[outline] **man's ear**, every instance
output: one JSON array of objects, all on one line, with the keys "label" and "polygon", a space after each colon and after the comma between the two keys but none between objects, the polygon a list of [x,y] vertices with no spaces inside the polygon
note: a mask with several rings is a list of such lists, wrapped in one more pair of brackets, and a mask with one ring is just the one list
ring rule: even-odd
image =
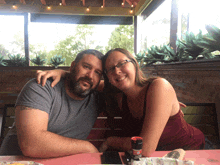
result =
[{"label": "man's ear", "polygon": [[71,66],[69,70],[71,71],[71,69],[72,71],[75,65],[75,61],[74,60],[71,64]]}]

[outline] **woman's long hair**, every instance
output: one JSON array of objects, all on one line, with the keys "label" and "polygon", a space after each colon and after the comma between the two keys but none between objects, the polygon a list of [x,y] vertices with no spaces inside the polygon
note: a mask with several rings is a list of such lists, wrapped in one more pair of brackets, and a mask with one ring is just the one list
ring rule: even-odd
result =
[{"label": "woman's long hair", "polygon": [[[106,110],[110,117],[111,116],[119,115],[120,111],[116,98],[115,99],[116,94],[121,93],[122,93],[122,91],[112,85],[111,84],[105,72],[103,73],[104,83],[104,90],[103,90],[105,97],[107,105],[107,106]],[[120,52],[127,56],[131,61],[135,67],[136,73],[135,77],[135,81],[138,86],[142,87],[146,85],[154,79],[148,79],[146,78],[141,70],[137,61],[132,54],[128,51],[124,49],[120,48],[116,48],[111,50],[106,53],[102,60],[103,70],[105,70],[105,64],[108,57],[112,53],[116,51]]]},{"label": "woman's long hair", "polygon": [[[120,48],[117,48],[113,49],[107,52],[103,58],[102,61],[103,66],[103,70],[105,70],[105,64],[108,57],[110,55],[114,52],[117,51],[123,53],[128,58],[129,58],[135,67],[136,73],[135,77],[135,81],[137,85],[142,87],[146,85],[148,83],[148,79],[146,78],[141,70],[137,61],[133,55],[128,51],[124,49]],[[110,83],[109,82],[107,75],[104,72],[104,78],[105,82],[106,82]]]}]

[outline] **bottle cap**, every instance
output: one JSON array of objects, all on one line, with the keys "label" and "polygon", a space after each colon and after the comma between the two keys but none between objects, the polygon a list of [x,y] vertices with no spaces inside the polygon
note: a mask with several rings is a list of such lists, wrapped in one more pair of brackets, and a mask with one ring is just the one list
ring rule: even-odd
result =
[{"label": "bottle cap", "polygon": [[131,140],[132,145],[132,149],[142,149],[142,143],[143,145],[142,139],[143,141],[142,137],[134,136],[136,137],[132,137]]}]

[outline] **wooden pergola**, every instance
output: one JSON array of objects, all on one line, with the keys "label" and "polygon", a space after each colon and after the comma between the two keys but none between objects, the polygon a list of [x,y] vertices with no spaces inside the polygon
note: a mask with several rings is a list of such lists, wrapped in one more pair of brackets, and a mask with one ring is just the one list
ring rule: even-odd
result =
[{"label": "wooden pergola", "polygon": [[[4,15],[8,14],[13,15],[24,15],[24,37],[25,55],[27,59],[29,57],[28,24],[28,13],[32,14],[31,15],[31,21],[36,22],[40,21],[62,23],[62,21],[65,21],[65,17],[68,17],[68,21],[73,21],[66,23],[85,24],[115,24],[134,25],[134,51],[137,55],[137,16],[142,15],[146,18],[161,4],[166,0],[0,0],[0,15]],[[177,0],[172,0],[172,4],[170,26],[170,43],[174,50],[176,49],[177,27],[178,19]]]}]

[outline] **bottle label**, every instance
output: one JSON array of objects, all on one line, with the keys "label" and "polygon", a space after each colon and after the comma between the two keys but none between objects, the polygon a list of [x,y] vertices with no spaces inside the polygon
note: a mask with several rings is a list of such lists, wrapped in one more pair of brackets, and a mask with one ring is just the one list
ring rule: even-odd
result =
[{"label": "bottle label", "polygon": [[142,150],[137,150],[133,149],[133,155],[141,155],[142,154]]}]

